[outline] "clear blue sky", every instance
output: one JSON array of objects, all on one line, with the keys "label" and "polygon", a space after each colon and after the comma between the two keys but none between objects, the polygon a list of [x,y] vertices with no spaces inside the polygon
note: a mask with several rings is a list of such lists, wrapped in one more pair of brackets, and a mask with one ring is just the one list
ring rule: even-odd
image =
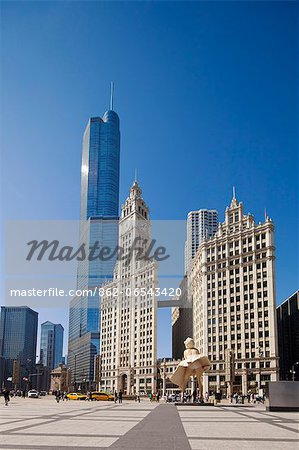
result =
[{"label": "clear blue sky", "polygon": [[[254,213],[256,221],[263,220],[265,206],[276,227],[277,300],[278,304],[298,287],[298,3],[278,2],[104,2],[2,2],[1,88],[2,92],[2,189],[4,219],[79,219],[81,141],[88,117],[103,114],[108,105],[110,79],[116,83],[115,108],[121,118],[121,202],[125,199],[136,168],[153,219],[184,219],[189,209],[216,208],[223,219],[224,210],[231,200],[232,185],[236,186],[238,199],[243,201],[246,212]],[[159,317],[159,354],[170,355],[170,321],[168,310]],[[40,318],[60,321],[67,326],[67,315],[54,311],[41,311]]]}]

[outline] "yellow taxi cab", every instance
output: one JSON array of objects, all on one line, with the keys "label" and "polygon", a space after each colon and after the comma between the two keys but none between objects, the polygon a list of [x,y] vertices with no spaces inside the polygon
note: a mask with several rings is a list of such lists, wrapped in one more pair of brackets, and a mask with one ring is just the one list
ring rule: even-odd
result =
[{"label": "yellow taxi cab", "polygon": [[67,393],[67,398],[71,400],[86,400],[86,398],[87,396],[83,394],[79,393],[69,393],[68,395]]},{"label": "yellow taxi cab", "polygon": [[108,393],[104,392],[92,392],[92,400],[103,401],[112,401],[114,400],[114,396]]}]

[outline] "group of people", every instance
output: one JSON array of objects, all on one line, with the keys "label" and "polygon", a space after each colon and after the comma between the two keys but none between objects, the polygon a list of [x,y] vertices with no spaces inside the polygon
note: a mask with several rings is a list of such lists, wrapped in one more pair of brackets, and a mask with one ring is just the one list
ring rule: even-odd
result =
[{"label": "group of people", "polygon": [[243,404],[245,403],[245,399],[247,399],[247,403],[251,403],[254,404],[258,403],[262,403],[264,404],[266,398],[264,392],[262,396],[258,395],[260,394],[253,393],[249,393],[246,395],[238,393],[233,393],[235,394],[231,395],[231,402],[237,404]]},{"label": "group of people", "polygon": [[[181,401],[184,403],[189,402],[198,403],[198,402],[202,403],[204,400],[198,393],[197,389],[195,389],[192,394],[187,392],[184,392],[182,395]],[[208,401],[208,393],[206,393],[206,401]]]},{"label": "group of people", "polygon": [[19,390],[11,391],[7,388],[5,388],[1,393],[2,396],[3,394],[4,401],[6,406],[8,406],[9,402],[11,397],[18,397],[25,398],[27,393],[26,392],[25,390]]},{"label": "group of people", "polygon": [[55,395],[55,398],[58,404],[60,401],[61,400],[68,400],[67,393],[66,391],[63,392],[59,390],[55,391],[53,391],[52,394]]},{"label": "group of people", "polygon": [[155,394],[150,393],[149,392],[148,397],[150,401],[151,402],[155,401],[159,403],[161,397],[159,392],[158,392]]},{"label": "group of people", "polygon": [[115,391],[114,394],[114,401],[116,404],[118,400],[118,403],[122,403],[123,398],[123,394],[122,390],[119,390],[119,392]]},{"label": "group of people", "polygon": [[163,396],[163,398],[166,403],[170,402],[174,402],[191,403],[191,402],[196,403],[201,403],[205,401],[208,402],[209,400],[209,395],[207,392],[205,395],[201,396],[199,391],[196,388],[192,393],[187,391],[183,392],[183,393],[167,394]]}]

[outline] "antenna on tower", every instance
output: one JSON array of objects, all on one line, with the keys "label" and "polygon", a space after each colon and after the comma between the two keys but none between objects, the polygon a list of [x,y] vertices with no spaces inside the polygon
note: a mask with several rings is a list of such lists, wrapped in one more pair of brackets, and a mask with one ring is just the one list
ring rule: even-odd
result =
[{"label": "antenna on tower", "polygon": [[114,88],[114,83],[115,82],[111,81],[110,88],[110,110],[113,110],[113,104]]},{"label": "antenna on tower", "polygon": [[135,177],[134,181],[137,182],[137,168],[135,168]]},{"label": "antenna on tower", "polygon": [[236,198],[236,190],[234,185],[233,188],[233,198]]}]

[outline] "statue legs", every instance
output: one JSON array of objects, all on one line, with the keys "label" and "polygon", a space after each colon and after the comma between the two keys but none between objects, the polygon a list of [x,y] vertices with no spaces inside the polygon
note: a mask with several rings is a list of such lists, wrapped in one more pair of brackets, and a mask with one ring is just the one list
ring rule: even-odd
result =
[{"label": "statue legs", "polygon": [[194,370],[191,368],[187,367],[185,371],[183,383],[179,386],[182,392],[184,392],[189,379],[193,374]]},{"label": "statue legs", "polygon": [[203,372],[201,368],[197,369],[196,368],[196,373],[198,386],[199,390],[199,397],[202,398],[203,396],[203,387],[202,376]]}]

